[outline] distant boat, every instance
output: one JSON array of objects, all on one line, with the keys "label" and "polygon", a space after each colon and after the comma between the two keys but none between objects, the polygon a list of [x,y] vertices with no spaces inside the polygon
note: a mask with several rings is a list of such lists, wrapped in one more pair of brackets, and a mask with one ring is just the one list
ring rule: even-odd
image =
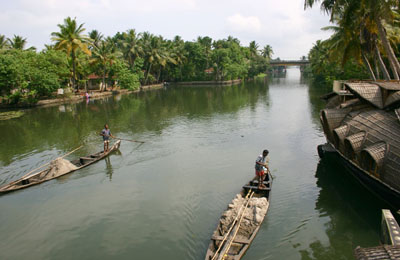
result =
[{"label": "distant boat", "polygon": [[320,117],[327,143],[318,147],[319,156],[322,157],[329,152],[337,153],[341,158],[343,163],[362,184],[393,206],[396,210],[400,208],[400,120],[399,116],[400,108],[400,83],[389,81],[345,81],[341,82],[337,81],[334,85],[333,92],[325,96],[327,103],[326,108],[320,112]]},{"label": "distant boat", "polygon": [[258,180],[254,179],[244,186],[241,191],[228,207],[228,208],[222,215],[219,221],[217,228],[213,233],[205,258],[207,260],[219,260],[223,259],[228,260],[236,260],[241,259],[251,244],[260,228],[269,207],[271,187],[272,187],[272,178],[270,173],[268,173],[263,183],[267,187],[262,189],[258,189]]},{"label": "distant boat", "polygon": [[93,154],[71,161],[59,158],[51,162],[49,166],[44,170],[34,173],[30,174],[12,182],[0,188],[0,193],[4,193],[26,188],[35,185],[51,180],[70,173],[83,168],[96,162],[106,157],[112,152],[116,150],[120,147],[121,140],[117,140],[113,145],[109,150],[109,151],[104,153],[103,151]]}]

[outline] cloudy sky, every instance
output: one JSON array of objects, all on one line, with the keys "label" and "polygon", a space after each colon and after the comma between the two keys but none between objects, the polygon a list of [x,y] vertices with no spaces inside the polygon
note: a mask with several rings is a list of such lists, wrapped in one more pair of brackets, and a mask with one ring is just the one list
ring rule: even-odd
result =
[{"label": "cloudy sky", "polygon": [[79,23],[84,23],[87,30],[97,29],[107,36],[111,36],[118,32],[133,28],[139,32],[146,31],[172,39],[176,35],[182,36],[184,40],[193,40],[200,36],[209,36],[215,39],[223,39],[231,35],[239,39],[243,45],[247,45],[250,41],[254,40],[261,46],[268,44],[272,46],[275,53],[273,58],[296,59],[307,53],[317,39],[328,39],[330,32],[322,32],[320,28],[329,25],[328,17],[320,11],[319,7],[303,10],[304,0],[129,0],[0,0],[0,33],[10,38],[15,34],[28,38],[28,46],[34,46],[41,50],[44,44],[50,44],[50,33],[58,30],[57,24],[62,23],[67,16],[76,17]]}]

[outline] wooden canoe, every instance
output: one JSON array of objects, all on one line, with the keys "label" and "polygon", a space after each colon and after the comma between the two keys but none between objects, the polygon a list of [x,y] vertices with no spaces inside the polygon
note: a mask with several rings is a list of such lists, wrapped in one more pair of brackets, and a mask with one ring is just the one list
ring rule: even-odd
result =
[{"label": "wooden canoe", "polygon": [[86,156],[80,158],[69,162],[74,166],[74,168],[65,172],[61,174],[53,174],[53,168],[50,166],[44,170],[37,172],[21,178],[10,183],[0,188],[0,193],[4,193],[26,188],[35,185],[54,179],[67,174],[83,168],[92,164],[104,158],[114,151],[119,149],[121,141],[117,140],[111,147],[108,152],[104,153],[103,151]]},{"label": "wooden canoe", "polygon": [[[228,208],[222,215],[216,229],[213,233],[205,258],[207,260],[219,260],[223,259],[228,260],[237,260],[242,258],[257,234],[267,212],[269,207],[270,195],[272,184],[272,178],[269,172],[263,182],[266,188],[258,189],[258,180],[254,179],[242,187],[241,193],[237,195]],[[254,212],[253,216],[251,212]]]}]

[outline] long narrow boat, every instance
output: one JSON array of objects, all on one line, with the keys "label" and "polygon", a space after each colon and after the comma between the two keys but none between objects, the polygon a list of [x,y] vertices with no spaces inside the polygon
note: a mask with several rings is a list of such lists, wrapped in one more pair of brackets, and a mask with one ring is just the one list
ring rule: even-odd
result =
[{"label": "long narrow boat", "polygon": [[260,228],[269,207],[270,195],[272,184],[272,178],[269,172],[263,183],[267,188],[258,189],[258,180],[253,179],[243,187],[240,193],[234,198],[226,211],[222,215],[216,229],[213,233],[205,258],[207,260],[236,260],[241,259],[251,244]]},{"label": "long narrow boat", "polygon": [[4,193],[13,191],[25,188],[45,182],[59,177],[83,168],[92,164],[104,158],[114,151],[119,149],[121,141],[117,140],[113,145],[108,152],[103,152],[103,151],[86,156],[80,158],[75,160],[70,161],[60,158],[55,160],[51,162],[49,167],[44,170],[25,176],[8,184],[0,188],[0,193]]}]

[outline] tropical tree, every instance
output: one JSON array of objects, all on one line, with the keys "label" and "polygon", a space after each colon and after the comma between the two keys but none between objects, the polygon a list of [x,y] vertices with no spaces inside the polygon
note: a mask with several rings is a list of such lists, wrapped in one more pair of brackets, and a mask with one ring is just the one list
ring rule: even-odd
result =
[{"label": "tropical tree", "polygon": [[259,45],[255,42],[257,41],[251,41],[249,45],[250,53],[253,56],[257,56],[259,53],[258,54],[259,50],[258,52]]},{"label": "tropical tree", "polygon": [[55,49],[62,50],[71,57],[72,65],[72,87],[77,89],[76,78],[76,61],[77,53],[81,52],[87,55],[92,54],[88,47],[91,43],[91,39],[82,33],[85,31],[82,24],[78,25],[75,18],[73,19],[68,17],[64,20],[64,24],[57,24],[61,32],[53,32],[51,40],[55,42]]},{"label": "tropical tree", "polygon": [[[386,26],[394,23],[395,19],[395,9],[397,9],[399,5],[399,0],[332,0],[305,0],[304,8],[311,7],[318,2],[321,2],[321,9],[331,15],[331,22],[338,22],[347,27],[351,24],[358,29],[359,32],[368,31],[372,35],[371,39],[375,39],[374,34],[378,35],[381,44],[389,61],[390,66],[394,78],[398,80],[400,73],[400,65],[398,61],[388,38]],[[377,45],[378,41],[375,40],[375,48],[368,51],[375,51],[376,54],[379,49]],[[360,37],[364,37],[361,33]]]},{"label": "tropical tree", "polygon": [[5,36],[0,34],[0,50],[4,49],[8,49],[9,47],[8,41],[5,37]]},{"label": "tropical tree", "polygon": [[263,49],[261,52],[263,57],[266,58],[270,59],[269,60],[271,59],[273,54],[274,54],[273,50],[271,46],[267,44]]},{"label": "tropical tree", "polygon": [[102,92],[105,88],[106,84],[106,77],[110,68],[116,60],[118,56],[116,49],[114,44],[110,38],[108,38],[104,41],[100,41],[97,46],[94,47],[92,53],[92,58],[91,62],[92,64],[96,64],[100,66],[100,68],[102,76],[102,84],[103,88],[101,90]]},{"label": "tropical tree", "polygon": [[98,31],[96,30],[92,30],[88,35],[92,42],[92,45],[88,47],[99,47],[100,44],[103,39],[104,36]]},{"label": "tropical tree", "polygon": [[137,32],[133,29],[129,29],[128,31],[123,33],[122,35],[122,39],[120,42],[120,44],[122,48],[122,52],[124,56],[131,68],[132,69],[134,68],[135,64],[135,60],[143,54],[143,47],[141,44],[140,39],[140,35],[136,33]]},{"label": "tropical tree", "polygon": [[24,50],[27,43],[27,39],[22,37],[23,36],[14,35],[14,37],[12,39],[8,38],[8,42],[10,47],[13,49]]}]

